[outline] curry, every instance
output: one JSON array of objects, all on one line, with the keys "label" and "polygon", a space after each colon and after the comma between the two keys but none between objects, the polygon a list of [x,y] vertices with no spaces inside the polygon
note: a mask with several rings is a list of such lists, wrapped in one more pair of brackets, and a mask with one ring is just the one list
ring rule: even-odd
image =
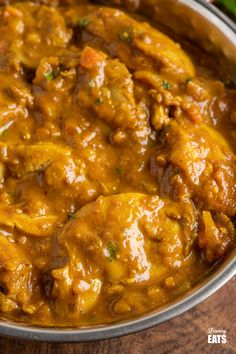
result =
[{"label": "curry", "polygon": [[57,3],[44,0],[44,4],[25,2],[2,6],[0,10],[0,305],[1,317],[36,325],[69,327],[110,323],[141,315],[173,300],[193,288],[217,261],[222,259],[233,246],[235,239],[234,219],[236,212],[236,161],[234,152],[236,141],[236,90],[225,71],[203,53],[184,42],[182,46],[160,31],[148,20],[125,9],[78,1]]}]

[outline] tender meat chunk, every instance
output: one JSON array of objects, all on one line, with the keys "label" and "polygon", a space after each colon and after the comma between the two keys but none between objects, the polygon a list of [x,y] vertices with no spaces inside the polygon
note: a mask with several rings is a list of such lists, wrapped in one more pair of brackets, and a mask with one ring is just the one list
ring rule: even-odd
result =
[{"label": "tender meat chunk", "polygon": [[127,67],[118,60],[110,60],[106,59],[105,55],[101,54],[90,47],[86,47],[82,53],[80,61],[82,68],[79,72],[78,83],[78,90],[77,97],[79,104],[95,111],[99,118],[116,126],[127,127],[134,128],[137,124],[137,120],[138,120],[134,97],[133,81],[131,75],[127,69]]},{"label": "tender meat chunk", "polygon": [[119,282],[126,285],[158,280],[160,275],[159,266],[165,277],[169,268],[179,268],[191,251],[191,246],[196,236],[196,213],[192,204],[187,201],[178,204],[173,202],[154,197],[133,193],[128,193],[105,197],[99,197],[96,201],[86,205],[76,213],[72,221],[68,222],[58,237],[58,241],[61,251],[66,253],[66,264],[61,268],[54,269],[51,274],[54,279],[52,294],[54,298],[56,311],[63,313],[63,316],[67,316],[69,311],[71,316],[77,316],[80,312],[86,312],[95,306],[104,280],[115,284]]},{"label": "tender meat chunk", "polygon": [[0,135],[4,134],[8,129],[16,120],[20,120],[26,118],[28,114],[27,108],[32,107],[33,102],[33,98],[31,94],[29,86],[22,80],[15,78],[0,72],[0,115],[1,119],[0,126]]},{"label": "tender meat chunk", "polygon": [[[60,119],[61,117],[65,118],[66,112],[73,112],[74,109],[73,104],[73,94],[76,84],[76,68],[79,64],[80,53],[77,49],[73,51],[65,51],[55,58],[55,56],[43,58],[40,62],[37,68],[35,77],[33,81],[33,91],[35,102],[35,107],[42,115],[41,119],[46,121]],[[81,113],[77,110],[77,113],[80,117]],[[65,104],[60,105],[60,101]]]},{"label": "tender meat chunk", "polygon": [[11,241],[6,237],[0,234],[0,309],[5,313],[11,313],[17,310],[23,308],[26,312],[30,310],[29,303],[31,294],[33,289],[31,285],[32,277],[32,266],[28,258],[22,249],[16,244]]},{"label": "tender meat chunk", "polygon": [[180,296],[193,288],[215,262],[226,255],[235,242],[236,188],[236,160],[233,151],[236,139],[236,105],[235,86],[225,72],[207,55],[187,43],[183,43],[190,56],[176,43],[155,28],[155,22],[148,24],[142,14],[127,13],[100,5],[123,5],[132,10],[143,10],[156,20],[159,14],[154,0],[39,0],[35,2],[11,0],[0,0],[0,4],[8,4],[0,9],[0,315],[10,319],[45,326],[78,326],[111,323],[146,313]]},{"label": "tender meat chunk", "polygon": [[165,35],[155,29],[145,22],[138,22],[120,10],[100,7],[85,17],[88,23],[85,30],[82,40],[87,41],[88,37],[86,33],[94,35],[94,43],[101,46],[108,51],[111,55],[116,56],[131,69],[135,70],[140,69],[152,69],[164,72],[172,73],[172,75],[186,75],[194,76],[195,70],[191,61],[187,55],[182,51],[178,45]]},{"label": "tender meat chunk", "polygon": [[58,219],[58,217],[54,215],[45,215],[32,218],[28,214],[24,213],[21,209],[16,206],[12,205],[0,204],[0,224],[8,226],[12,229],[16,228],[24,233],[36,236],[46,237],[51,236],[53,231],[56,226]]},{"label": "tender meat chunk", "polygon": [[86,164],[78,157],[77,153],[68,147],[62,145],[50,143],[42,143],[28,146],[26,145],[18,145],[14,151],[13,157],[10,156],[7,163],[11,172],[17,176],[18,178],[27,177],[27,174],[33,173],[37,173],[42,176],[42,180],[44,184],[45,189],[49,191],[55,190],[60,192],[64,197],[71,196],[75,197],[76,196],[82,200],[87,201],[97,193],[100,187],[96,180],[92,181],[87,174]]},{"label": "tender meat chunk", "polygon": [[201,220],[201,224],[200,232],[198,236],[198,242],[199,246],[203,251],[205,258],[208,262],[213,262],[218,259],[226,253],[235,238],[236,234],[235,228],[233,224],[227,216],[223,214],[213,214],[208,211],[203,211]]},{"label": "tender meat chunk", "polygon": [[[135,102],[134,95],[134,84],[131,75],[126,66],[117,59],[113,60],[107,58],[105,54],[90,47],[86,47],[82,52],[78,51],[63,51],[60,56],[47,58],[42,59],[36,72],[36,76],[34,80],[34,90],[35,106],[43,115],[44,120],[55,120],[61,118],[66,119],[68,115],[68,111],[72,112],[76,112],[79,117],[84,115],[85,108],[90,111],[86,114],[94,118],[94,112],[98,118],[107,123],[113,127],[135,128],[139,125],[147,125],[146,115],[143,108]],[[63,101],[64,105],[59,108],[59,102]]]},{"label": "tender meat chunk", "polygon": [[201,125],[194,125],[190,123],[179,123],[173,121],[164,129],[162,144],[158,152],[155,163],[159,165],[155,171],[155,166],[153,172],[157,174],[164,194],[170,194],[176,197],[192,196],[199,207],[203,207],[212,211],[229,215],[234,215],[236,211],[236,188],[235,184],[236,172],[236,165],[235,156],[222,135],[209,126]]},{"label": "tender meat chunk", "polygon": [[236,96],[234,90],[226,90],[223,82],[219,80],[209,79],[200,76],[186,79],[180,83],[172,76],[168,77],[148,70],[138,70],[134,72],[135,83],[137,86],[137,81],[149,88],[149,94],[151,101],[150,113],[151,115],[150,120],[153,127],[156,131],[160,130],[165,122],[171,119],[181,120],[185,119],[195,124],[199,124],[204,123],[221,129],[221,125],[224,124],[226,135],[230,138],[229,130],[233,129],[229,119],[236,107]]},{"label": "tender meat chunk", "polygon": [[28,68],[36,68],[40,60],[45,56],[50,56],[50,53],[54,53],[67,45],[70,40],[72,35],[72,31],[66,27],[64,19],[57,9],[51,7],[41,6],[31,3],[24,4],[20,3],[12,7],[13,6],[8,6],[1,10],[0,16],[1,16],[0,36],[2,43],[1,48],[5,55],[3,59],[0,59],[0,68],[6,67],[11,70],[21,73],[24,65]]},{"label": "tender meat chunk", "polygon": [[[107,156],[110,156],[110,148],[102,147],[95,152],[99,155],[97,159],[92,147],[87,149],[79,154],[77,151],[63,144],[56,144],[48,142],[38,144],[13,146],[3,144],[0,153],[0,159],[2,158],[5,164],[12,174],[18,178],[29,179],[31,174],[37,174],[41,180],[41,185],[49,199],[54,198],[60,193],[61,198],[69,198],[76,199],[80,206],[94,199],[100,194],[109,194],[116,191],[119,181],[116,179],[114,184],[114,177],[116,177],[115,167],[115,160],[107,164]],[[95,172],[99,165],[99,171]],[[103,151],[103,155],[99,154]]]},{"label": "tender meat chunk", "polygon": [[[117,192],[119,187],[119,181],[118,177],[123,178],[127,177],[131,180],[138,180],[143,192],[143,175],[141,171],[147,171],[146,184],[150,178],[148,169],[143,161],[145,152],[144,148],[147,144],[150,131],[148,119],[148,112],[142,98],[135,103],[133,81],[127,68],[117,60],[108,59],[105,54],[87,46],[82,53],[77,50],[73,51],[64,51],[60,56],[42,59],[37,70],[34,85],[35,108],[40,112],[44,126],[37,131],[49,129],[49,121],[56,124],[60,121],[67,144],[78,151],[86,167],[87,176],[94,181],[96,188],[106,194]],[[127,151],[135,150],[132,163],[130,156],[126,158]],[[124,145],[124,151],[118,155],[116,150],[120,145]],[[119,165],[124,172],[118,176]],[[120,137],[125,137],[123,143],[119,144]],[[109,137],[110,132],[114,132],[110,141]],[[155,187],[152,182],[152,191]],[[112,139],[113,145],[109,144]],[[59,102],[65,103],[61,106]],[[131,163],[133,172],[131,173]]]},{"label": "tender meat chunk", "polygon": [[[58,163],[60,162],[65,165],[68,165],[68,169],[72,162],[71,159],[73,155],[73,150],[63,145],[56,144],[50,143],[43,143],[33,144],[29,146],[25,145],[20,145],[16,146],[14,152],[19,161],[16,165],[15,170],[18,176],[20,176],[37,171],[42,171],[48,168],[54,163]],[[64,177],[69,183],[69,175],[67,178],[63,174],[62,178]],[[79,168],[81,164],[77,160],[77,167]]]},{"label": "tender meat chunk", "polygon": [[[80,70],[78,80],[78,100],[80,104],[95,111],[100,119],[117,126],[133,128],[137,125],[137,120],[138,120],[134,97],[133,81],[130,74],[125,65],[118,60],[109,60],[105,58],[105,55],[99,53],[90,47],[86,47],[82,53],[81,58],[81,65],[83,69]],[[93,61],[91,65],[91,58],[93,58]]]}]

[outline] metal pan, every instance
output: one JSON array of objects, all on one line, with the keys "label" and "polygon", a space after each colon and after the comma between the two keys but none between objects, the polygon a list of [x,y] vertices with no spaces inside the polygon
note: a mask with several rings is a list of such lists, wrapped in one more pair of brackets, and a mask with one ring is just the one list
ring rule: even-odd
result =
[{"label": "metal pan", "polygon": [[[170,319],[188,310],[202,301],[212,294],[225,284],[232,276],[236,275],[236,247],[225,258],[220,264],[214,266],[209,272],[208,276],[193,289],[191,291],[172,302],[148,314],[135,319],[112,325],[97,326],[74,329],[67,329],[35,327],[18,323],[11,323],[8,321],[0,321],[0,334],[8,336],[32,340],[56,342],[72,342],[89,341],[109,338],[128,334],[154,326]],[[169,25],[174,30],[178,29],[179,34],[189,38],[200,47],[214,55],[225,64],[236,82],[236,28],[235,24],[210,4],[202,0],[141,0],[140,3],[152,16],[153,20],[160,20],[164,23]]]}]

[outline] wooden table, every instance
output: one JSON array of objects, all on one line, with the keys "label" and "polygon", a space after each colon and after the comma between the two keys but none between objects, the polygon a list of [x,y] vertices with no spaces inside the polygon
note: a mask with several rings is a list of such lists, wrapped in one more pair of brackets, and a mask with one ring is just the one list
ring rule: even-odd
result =
[{"label": "wooden table", "polygon": [[[204,353],[217,354],[227,354],[236,353],[236,276],[233,279],[213,296],[188,312],[170,321],[151,329],[121,338],[96,342],[73,344],[59,344],[30,342],[0,337],[0,353],[5,354],[103,354],[185,354],[189,354],[193,353],[200,354]],[[210,327],[217,329],[223,329],[227,331],[227,344],[207,344],[207,332]]]}]

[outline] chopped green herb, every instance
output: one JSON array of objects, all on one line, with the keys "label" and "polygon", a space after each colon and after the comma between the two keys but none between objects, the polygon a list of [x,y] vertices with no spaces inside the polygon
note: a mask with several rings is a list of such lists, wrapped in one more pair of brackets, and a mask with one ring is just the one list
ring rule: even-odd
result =
[{"label": "chopped green herb", "polygon": [[91,21],[90,20],[85,18],[82,18],[78,20],[78,26],[82,29],[84,29]]},{"label": "chopped green herb", "polygon": [[96,97],[95,104],[95,105],[99,105],[103,103],[103,102],[102,98],[98,97],[97,99]]},{"label": "chopped green herb", "polygon": [[171,127],[170,124],[164,124],[164,126],[163,126],[161,131],[163,135],[164,134],[165,135],[169,133]]},{"label": "chopped green herb", "polygon": [[122,172],[122,169],[120,167],[116,167],[115,170],[116,174],[119,176],[121,176]]},{"label": "chopped green herb", "polygon": [[119,32],[118,35],[119,39],[126,42],[131,43],[132,41],[132,33],[133,31],[131,27],[129,27],[125,29],[124,30]]},{"label": "chopped green herb", "polygon": [[51,81],[57,78],[58,74],[59,74],[59,70],[50,70],[52,71],[48,71],[44,73],[45,78],[49,81]]},{"label": "chopped green herb", "polygon": [[77,219],[76,218],[76,214],[74,213],[69,213],[68,215],[68,219],[71,220]]},{"label": "chopped green herb", "polygon": [[170,82],[169,84],[169,82],[164,80],[163,82],[162,80],[162,85],[164,89],[169,90],[172,86]]},{"label": "chopped green herb", "polygon": [[118,245],[115,243],[111,241],[110,240],[107,246],[107,248],[109,255],[109,261],[111,262],[112,260],[116,258],[118,251]]},{"label": "chopped green herb", "polygon": [[194,79],[190,77],[191,78],[188,78],[184,81],[186,81],[186,84],[192,81]]},{"label": "chopped green herb", "polygon": [[180,169],[178,167],[174,167],[173,170],[173,174],[176,175],[180,174]]}]

